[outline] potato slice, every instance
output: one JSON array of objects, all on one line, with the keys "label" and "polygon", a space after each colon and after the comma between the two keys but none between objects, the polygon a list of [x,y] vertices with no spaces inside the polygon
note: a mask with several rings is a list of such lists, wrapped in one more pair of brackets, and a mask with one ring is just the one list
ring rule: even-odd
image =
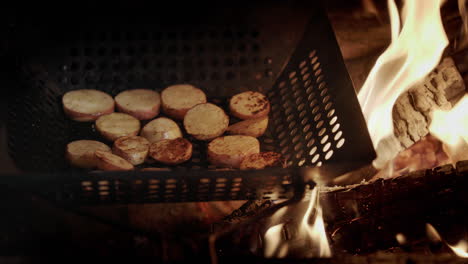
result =
[{"label": "potato slice", "polygon": [[168,139],[162,140],[155,142],[150,145],[149,155],[155,160],[162,163],[170,165],[174,165],[182,163],[190,159],[192,155],[192,145],[187,139],[181,138],[175,139]]},{"label": "potato slice", "polygon": [[149,151],[149,147],[150,143],[146,138],[138,136],[124,136],[126,137],[121,137],[116,140],[113,145],[112,149],[113,153],[123,158],[129,162],[134,165],[138,165],[144,163]]},{"label": "potato slice", "polygon": [[263,153],[258,153],[252,154],[248,156],[243,159],[240,165],[240,169],[242,170],[251,169],[263,169],[267,167],[284,167],[285,162],[281,155],[281,154],[274,152],[261,152]]},{"label": "potato slice", "polygon": [[223,134],[226,130],[229,124],[229,118],[221,108],[213,104],[208,103],[197,105],[188,111],[184,119],[184,126],[187,132],[195,138],[199,140],[210,140],[219,136]]},{"label": "potato slice", "polygon": [[151,143],[161,140],[166,139],[173,139],[182,137],[182,133],[178,125],[173,120],[164,117],[160,117],[150,122],[144,126],[142,130],[140,135],[145,138]]},{"label": "potato slice", "polygon": [[179,84],[170,86],[164,89],[161,94],[162,102],[162,108],[165,114],[171,117],[179,120],[183,120],[186,113],[190,109],[196,105],[207,102],[205,93],[201,90],[191,85],[187,84]]},{"label": "potato slice", "polygon": [[254,137],[258,137],[262,136],[265,132],[267,128],[268,124],[268,116],[265,117],[252,119],[241,121],[232,125],[228,127],[227,131],[229,134],[240,135],[245,135]]},{"label": "potato slice", "polygon": [[90,89],[83,89],[79,90],[70,91],[64,94],[62,98],[63,107],[65,114],[73,120],[78,121],[85,122],[90,121],[94,121],[101,116],[114,112],[114,102],[113,98],[109,95],[101,91]]},{"label": "potato slice", "polygon": [[68,143],[66,149],[66,155],[65,153],[66,158],[70,163],[73,166],[81,168],[93,168],[97,167],[96,158],[94,154],[96,150],[107,152],[111,152],[111,148],[105,144],[98,141],[90,140],[79,140]]},{"label": "potato slice", "polygon": [[97,168],[101,170],[108,171],[124,171],[133,170],[134,166],[130,163],[124,159],[116,155],[111,153],[98,150],[98,151],[94,152],[97,159]]},{"label": "potato slice", "polygon": [[99,117],[96,121],[96,128],[103,137],[110,141],[114,141],[119,138],[125,136],[133,136],[137,135],[140,129],[140,121],[137,119],[127,114],[123,113],[112,113]]},{"label": "potato slice", "polygon": [[151,119],[155,117],[159,114],[161,102],[160,95],[156,91],[145,89],[136,89],[120,92],[115,98],[117,109],[121,112],[126,113],[140,120],[146,120]]},{"label": "potato slice", "polygon": [[266,96],[258,92],[251,91],[247,91],[236,95],[231,98],[229,106],[231,114],[236,117],[242,119],[247,119],[258,118],[267,116],[270,110],[270,104]]},{"label": "potato slice", "polygon": [[235,135],[233,136],[226,136],[217,138],[212,141],[208,144],[208,160],[213,164],[219,166],[234,168],[239,168],[242,161],[246,156],[260,152],[260,146],[259,142],[255,137],[240,135]]}]

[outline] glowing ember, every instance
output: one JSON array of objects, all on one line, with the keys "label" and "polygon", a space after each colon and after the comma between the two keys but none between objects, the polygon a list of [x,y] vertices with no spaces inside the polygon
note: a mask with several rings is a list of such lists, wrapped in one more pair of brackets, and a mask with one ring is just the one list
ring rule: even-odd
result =
[{"label": "glowing ember", "polygon": [[[329,245],[322,214],[322,209],[319,203],[319,188],[316,187],[312,190],[307,208],[304,213],[302,220],[298,225],[298,231],[297,236],[290,240],[287,240],[283,235],[284,223],[275,224],[266,231],[264,238],[265,242],[264,253],[265,257],[270,258],[284,258],[294,249],[300,248],[302,254],[307,257],[320,257],[322,258],[331,257],[331,251]],[[282,218],[287,214],[287,208],[282,208],[272,216],[272,223]],[[289,227],[294,223],[288,222]],[[307,201],[306,196],[303,201]]]},{"label": "glowing ember", "polygon": [[468,244],[467,242],[463,240],[458,243],[454,246],[453,246],[442,240],[441,236],[440,235],[434,227],[430,224],[426,224],[426,232],[430,240],[436,242],[443,242],[458,256],[464,258],[468,258]]},{"label": "glowing ember", "polygon": [[395,102],[400,95],[427,75],[438,65],[443,51],[448,44],[448,40],[443,27],[439,9],[444,0],[420,0],[404,1],[402,12],[402,26],[400,32],[400,19],[397,7],[393,0],[388,0],[392,31],[392,43],[378,59],[358,95],[359,99],[378,158],[374,162],[374,166],[381,168],[396,155],[398,150],[395,146],[398,142],[393,134],[392,109]]}]

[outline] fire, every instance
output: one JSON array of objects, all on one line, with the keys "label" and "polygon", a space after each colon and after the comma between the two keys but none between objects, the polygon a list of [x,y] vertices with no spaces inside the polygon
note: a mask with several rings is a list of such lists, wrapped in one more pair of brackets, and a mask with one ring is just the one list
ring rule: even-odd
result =
[{"label": "fire", "polygon": [[468,44],[468,13],[466,7],[466,0],[458,0],[458,4],[459,12],[463,22],[462,25],[460,35],[460,39],[459,43],[456,43],[456,48],[458,49],[465,48]]},{"label": "fire", "polygon": [[429,238],[434,242],[443,242],[458,256],[464,258],[468,258],[468,244],[466,241],[462,240],[454,246],[449,244],[442,239],[440,235],[434,227],[430,224],[426,224],[426,232]]},{"label": "fire", "polygon": [[402,9],[401,24],[397,6],[394,0],[388,0],[389,11],[391,22],[392,42],[382,55],[378,59],[358,95],[359,101],[368,125],[370,135],[377,153],[377,158],[374,162],[374,166],[381,168],[396,155],[399,149],[395,144],[399,144],[393,134],[392,109],[399,95],[421,80],[433,70],[438,64],[445,48],[448,44],[448,40],[444,30],[440,13],[440,8],[444,0],[417,0],[405,1]]},{"label": "fire", "polygon": [[431,134],[439,138],[447,148],[446,150],[450,158],[453,163],[466,158],[466,151],[468,147],[468,96],[466,95],[449,111],[437,110],[433,112],[432,121],[429,129]]},{"label": "fire", "polygon": [[[275,224],[268,229],[264,236],[265,243],[264,252],[265,257],[270,258],[283,258],[287,256],[289,252],[296,248],[300,248],[303,254],[307,257],[319,257],[324,258],[331,257],[331,251],[326,233],[325,226],[322,214],[322,209],[319,202],[319,195],[320,189],[317,187],[311,191],[310,198],[304,197],[303,202],[310,200],[301,221],[298,225],[298,231],[297,236],[287,241],[283,235],[284,223]],[[272,223],[281,219],[287,214],[287,208],[283,208],[277,211],[272,217]]]}]

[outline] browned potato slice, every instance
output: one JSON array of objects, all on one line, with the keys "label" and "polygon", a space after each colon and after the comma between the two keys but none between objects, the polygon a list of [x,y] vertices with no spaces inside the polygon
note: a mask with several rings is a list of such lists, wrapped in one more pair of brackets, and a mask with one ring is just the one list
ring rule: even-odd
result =
[{"label": "browned potato slice", "polygon": [[155,160],[162,163],[170,165],[174,165],[182,163],[190,159],[192,155],[192,145],[187,139],[181,138],[175,139],[168,139],[162,140],[155,142],[150,145],[149,155]]},{"label": "browned potato slice", "polygon": [[173,120],[164,117],[160,117],[150,122],[144,126],[142,130],[140,135],[145,138],[151,143],[161,140],[166,139],[173,139],[182,137],[181,131],[178,125]]},{"label": "browned potato slice", "polygon": [[130,163],[124,159],[118,156],[108,152],[100,151],[99,150],[95,152],[95,155],[97,159],[97,168],[101,170],[108,171],[122,171],[133,170],[134,166]]},{"label": "browned potato slice", "polygon": [[199,140],[210,140],[219,136],[223,134],[227,128],[229,124],[229,118],[221,108],[213,104],[209,103],[201,104],[194,107],[188,111],[184,119],[184,126],[187,132],[195,138]]},{"label": "browned potato slice", "polygon": [[129,162],[134,165],[138,165],[144,163],[145,160],[148,154],[150,142],[146,138],[138,136],[126,136],[119,138],[115,141],[112,149],[113,153],[123,158]]},{"label": "browned potato slice", "polygon": [[267,116],[270,110],[270,104],[266,96],[258,92],[251,91],[247,91],[233,96],[230,100],[230,106],[229,104],[231,114],[236,117],[242,119],[247,119],[258,118]]},{"label": "browned potato slice", "polygon": [[118,138],[125,136],[132,136],[137,135],[140,129],[140,121],[137,119],[127,114],[123,113],[112,113],[99,117],[96,121],[96,128],[105,139],[112,141],[114,141]]},{"label": "browned potato slice", "polygon": [[107,152],[111,152],[110,147],[103,143],[97,141],[91,140],[79,140],[68,143],[66,149],[66,158],[72,166],[83,168],[92,168],[96,167],[96,158],[94,154],[96,150]]},{"label": "browned potato slice", "polygon": [[161,101],[159,93],[152,90],[144,89],[136,89],[120,92],[115,98],[117,109],[121,112],[126,113],[140,120],[146,120],[151,119],[155,117],[159,114]]},{"label": "browned potato slice", "polygon": [[171,117],[179,120],[183,120],[186,113],[190,109],[196,105],[207,102],[205,93],[201,90],[191,85],[187,84],[179,84],[170,86],[164,89],[161,94],[162,102],[162,106],[164,113]]},{"label": "browned potato slice", "polygon": [[281,155],[281,154],[274,152],[261,152],[263,153],[258,153],[252,154],[248,156],[243,159],[240,165],[240,169],[242,170],[251,169],[262,169],[268,167],[284,167],[284,160]]},{"label": "browned potato slice", "polygon": [[252,119],[241,121],[232,125],[228,127],[227,131],[229,134],[240,135],[245,135],[249,136],[258,137],[262,136],[265,132],[267,128],[268,124],[268,116],[265,117]]},{"label": "browned potato slice", "polygon": [[62,98],[63,107],[65,114],[71,118],[72,120],[85,122],[88,121],[92,121],[96,120],[100,116],[114,112],[114,102],[113,98],[109,95],[101,91],[90,89],[82,89],[78,90],[70,91],[64,94]]},{"label": "browned potato slice", "polygon": [[259,141],[255,138],[250,136],[238,135],[232,136],[226,136],[217,138],[212,141],[208,144],[208,160],[213,164],[219,166],[235,168],[239,168],[242,160],[247,156],[256,153],[260,153],[260,146]]}]

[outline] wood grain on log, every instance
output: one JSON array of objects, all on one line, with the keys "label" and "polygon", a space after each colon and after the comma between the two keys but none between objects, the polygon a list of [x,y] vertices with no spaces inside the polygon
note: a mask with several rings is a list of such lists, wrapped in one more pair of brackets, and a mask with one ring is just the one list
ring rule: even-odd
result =
[{"label": "wood grain on log", "polygon": [[429,133],[428,128],[430,124],[433,111],[438,109],[445,110],[451,109],[453,103],[465,93],[465,84],[462,77],[458,71],[452,58],[445,58],[436,69],[427,76],[423,82],[419,83],[400,96],[396,102],[393,109],[394,133],[399,140],[403,147],[407,148]]}]

